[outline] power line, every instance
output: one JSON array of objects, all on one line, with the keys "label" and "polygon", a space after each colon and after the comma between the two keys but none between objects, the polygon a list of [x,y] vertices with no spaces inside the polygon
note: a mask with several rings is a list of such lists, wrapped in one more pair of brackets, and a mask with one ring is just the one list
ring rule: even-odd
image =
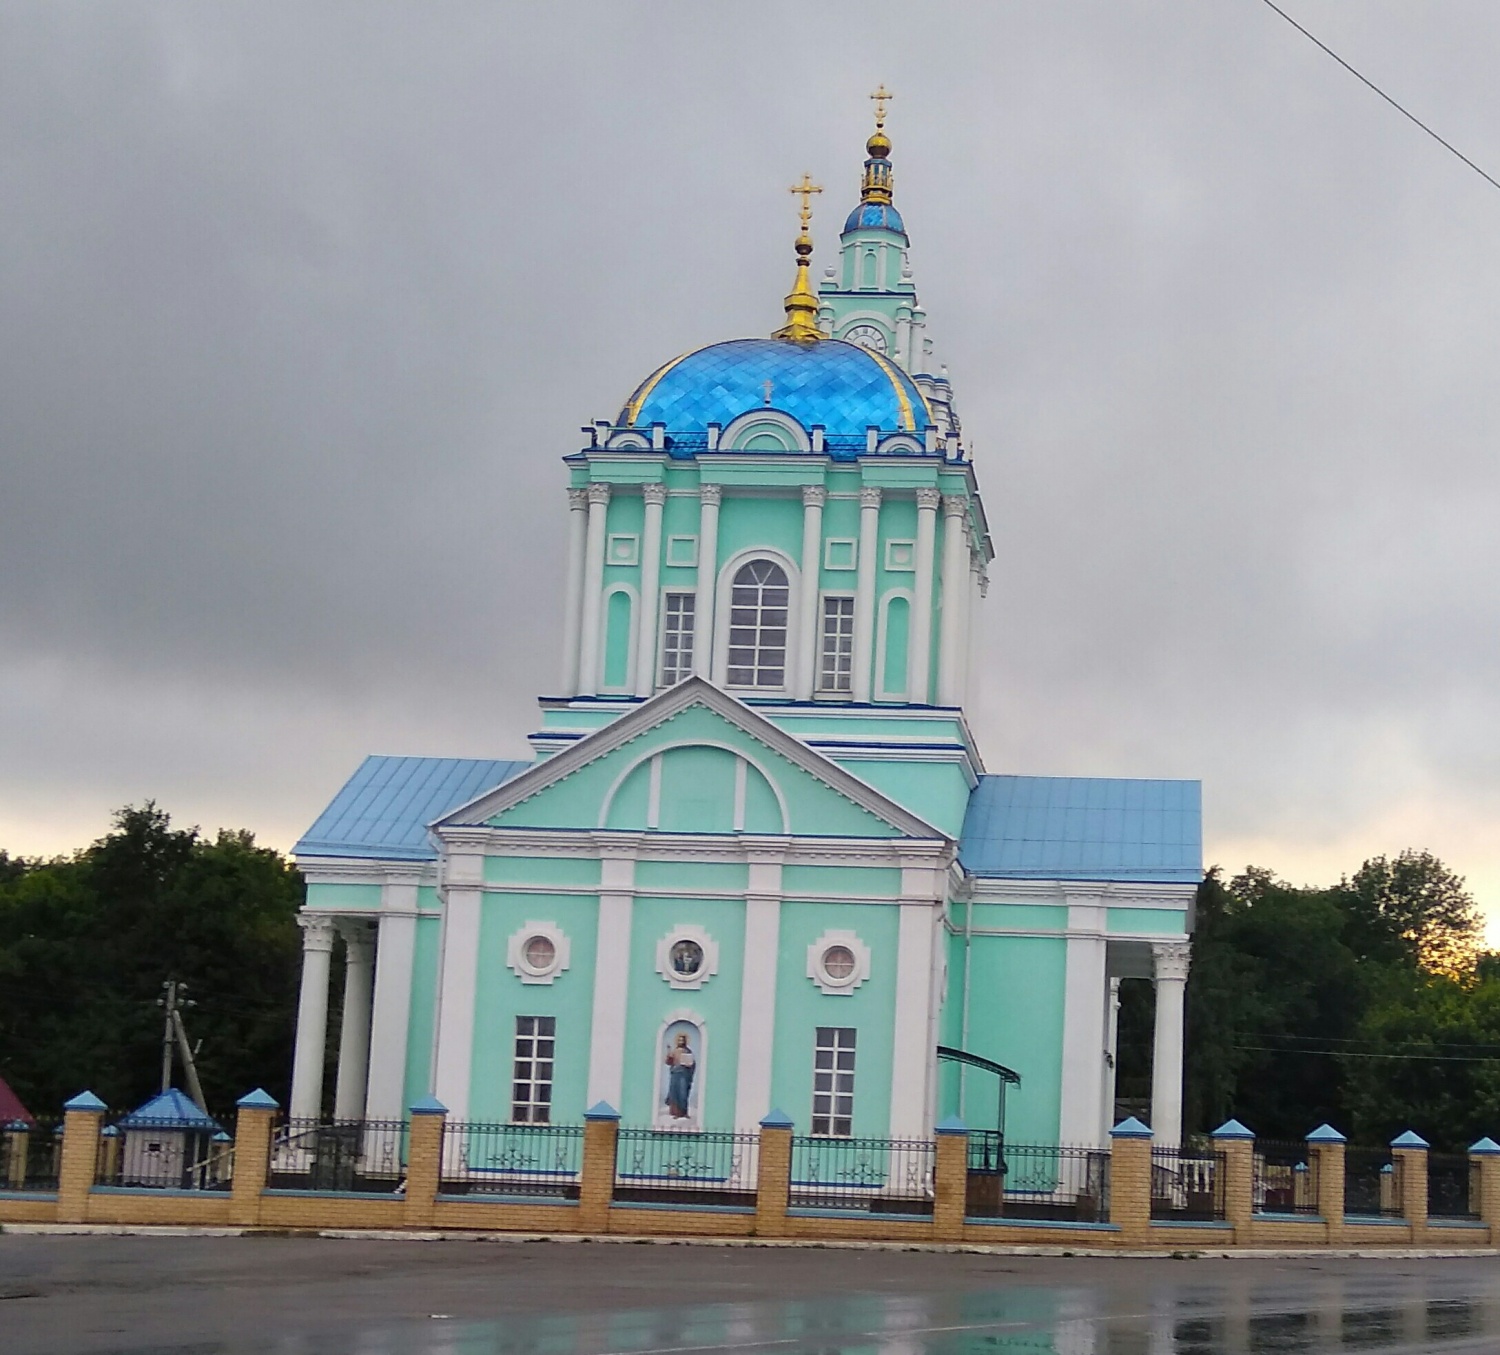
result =
[{"label": "power line", "polygon": [[1281,17],[1399,112],[1497,189],[1500,189],[1500,183],[1425,123],[1340,56],[1271,0],[1261,0],[1265,5]]},{"label": "power line", "polygon": [[[1387,1043],[1373,1037],[1353,1037],[1304,1036],[1288,1033],[1245,1032],[1245,1038],[1253,1039],[1293,1041],[1326,1045],[1337,1044],[1354,1044],[1379,1045]],[[1398,1041],[1387,1044],[1387,1048],[1410,1049],[1458,1049],[1470,1051],[1483,1050],[1500,1050],[1500,1043],[1473,1041],[1434,1041],[1430,1042]]]},{"label": "power line", "polygon": [[1406,1053],[1381,1053],[1315,1048],[1277,1048],[1269,1046],[1233,1045],[1233,1049],[1249,1052],[1261,1052],[1291,1055],[1318,1055],[1336,1057],[1381,1060],[1410,1060],[1473,1063],[1500,1063],[1500,1056],[1464,1056]]}]

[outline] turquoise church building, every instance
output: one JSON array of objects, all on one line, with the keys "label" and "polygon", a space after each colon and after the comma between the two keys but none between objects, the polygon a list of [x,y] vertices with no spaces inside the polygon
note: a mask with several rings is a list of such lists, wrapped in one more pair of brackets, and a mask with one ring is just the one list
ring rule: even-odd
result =
[{"label": "turquoise church building", "polygon": [[752,1128],[774,1108],[815,1136],[923,1138],[947,1115],[1033,1143],[1104,1144],[1115,1113],[1114,1054],[1120,980],[1150,979],[1157,993],[1151,1124],[1161,1141],[1181,1137],[1183,1002],[1201,847],[1198,782],[1046,777],[987,771],[965,716],[971,639],[994,548],[947,374],[934,368],[880,116],[835,262],[813,288],[806,178],[794,285],[776,334],[716,342],[661,363],[565,457],[567,556],[560,673],[523,760],[370,756],[294,848],[308,887],[291,1115],[323,1114],[331,964],[344,964],[334,1116],[392,1120],[429,1094],[466,1122],[577,1122],[586,1107],[605,1101],[629,1124],[687,1131]]}]

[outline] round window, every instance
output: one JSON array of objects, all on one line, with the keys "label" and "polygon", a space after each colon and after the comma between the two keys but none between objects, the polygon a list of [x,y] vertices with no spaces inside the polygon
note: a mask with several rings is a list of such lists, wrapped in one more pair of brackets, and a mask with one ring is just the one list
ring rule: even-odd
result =
[{"label": "round window", "polygon": [[843,945],[832,945],[825,950],[822,957],[822,966],[829,979],[837,981],[846,980],[853,976],[856,966],[856,959],[851,949]]},{"label": "round window", "polygon": [[556,958],[556,946],[550,938],[544,935],[534,935],[525,942],[523,955],[527,967],[537,972],[545,972],[553,966]]},{"label": "round window", "polygon": [[691,978],[697,976],[703,968],[704,960],[704,950],[698,942],[688,939],[683,939],[674,943],[670,952],[670,962],[674,974],[681,978]]}]

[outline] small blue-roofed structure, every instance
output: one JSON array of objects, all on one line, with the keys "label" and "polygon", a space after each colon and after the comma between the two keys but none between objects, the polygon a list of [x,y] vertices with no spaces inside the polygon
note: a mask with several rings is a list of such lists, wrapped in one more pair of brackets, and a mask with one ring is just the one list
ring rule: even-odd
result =
[{"label": "small blue-roofed structure", "polygon": [[456,807],[499,786],[531,764],[525,761],[373,755],[368,756],[292,850],[296,856],[423,861],[436,859],[437,854],[427,832],[429,825]]},{"label": "small blue-roofed structure", "polygon": [[984,775],[970,799],[961,839],[960,862],[974,876],[998,878],[1197,883],[1202,877],[1201,787],[1198,781],[1003,775]]},{"label": "small blue-roofed structure", "polygon": [[174,1088],[156,1095],[119,1120],[113,1126],[122,1136],[118,1179],[110,1184],[171,1189],[203,1189],[218,1183],[218,1166],[227,1161],[223,1147],[215,1147],[216,1137],[223,1133],[223,1126],[194,1103],[186,1094]]}]

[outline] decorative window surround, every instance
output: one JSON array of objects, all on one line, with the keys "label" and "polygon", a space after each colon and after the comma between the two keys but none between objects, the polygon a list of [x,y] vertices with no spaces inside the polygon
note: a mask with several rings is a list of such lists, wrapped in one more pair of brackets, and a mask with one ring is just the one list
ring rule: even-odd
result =
[{"label": "decorative window surround", "polygon": [[637,566],[639,562],[639,537],[634,534],[622,534],[618,533],[609,535],[606,556],[606,564],[612,566]]},{"label": "decorative window surround", "polygon": [[694,535],[669,535],[666,539],[666,557],[665,562],[668,567],[679,567],[696,568],[698,561],[698,537]]},{"label": "decorative window surround", "polygon": [[[852,931],[831,929],[826,931],[807,948],[807,975],[825,995],[850,995],[869,977],[871,956],[869,947]],[[854,964],[852,970],[846,975],[831,973],[825,962],[825,957],[829,951],[836,948],[847,950],[853,956]]]},{"label": "decorative window surround", "polygon": [[[552,984],[557,976],[569,967],[570,955],[570,940],[557,924],[549,921],[528,921],[509,938],[507,949],[507,963],[523,984]],[[553,954],[550,964],[543,966],[535,965],[526,954],[528,943],[534,938],[543,938],[552,944]]]},{"label": "decorative window surround", "polygon": [[885,568],[887,572],[914,572],[916,567],[917,549],[916,540],[890,539],[885,543]]},{"label": "decorative window surround", "polygon": [[[824,568],[831,571],[853,571],[857,568],[858,558],[858,542],[856,538],[840,538],[828,537],[824,544]],[[841,497],[856,497],[848,494]]]},{"label": "decorative window surround", "polygon": [[[697,991],[718,972],[719,958],[719,945],[704,929],[693,924],[680,924],[675,926],[658,942],[656,956],[657,971],[672,989]],[[702,964],[693,974],[679,974],[672,964],[672,950],[681,942],[695,943],[702,950]]]}]

